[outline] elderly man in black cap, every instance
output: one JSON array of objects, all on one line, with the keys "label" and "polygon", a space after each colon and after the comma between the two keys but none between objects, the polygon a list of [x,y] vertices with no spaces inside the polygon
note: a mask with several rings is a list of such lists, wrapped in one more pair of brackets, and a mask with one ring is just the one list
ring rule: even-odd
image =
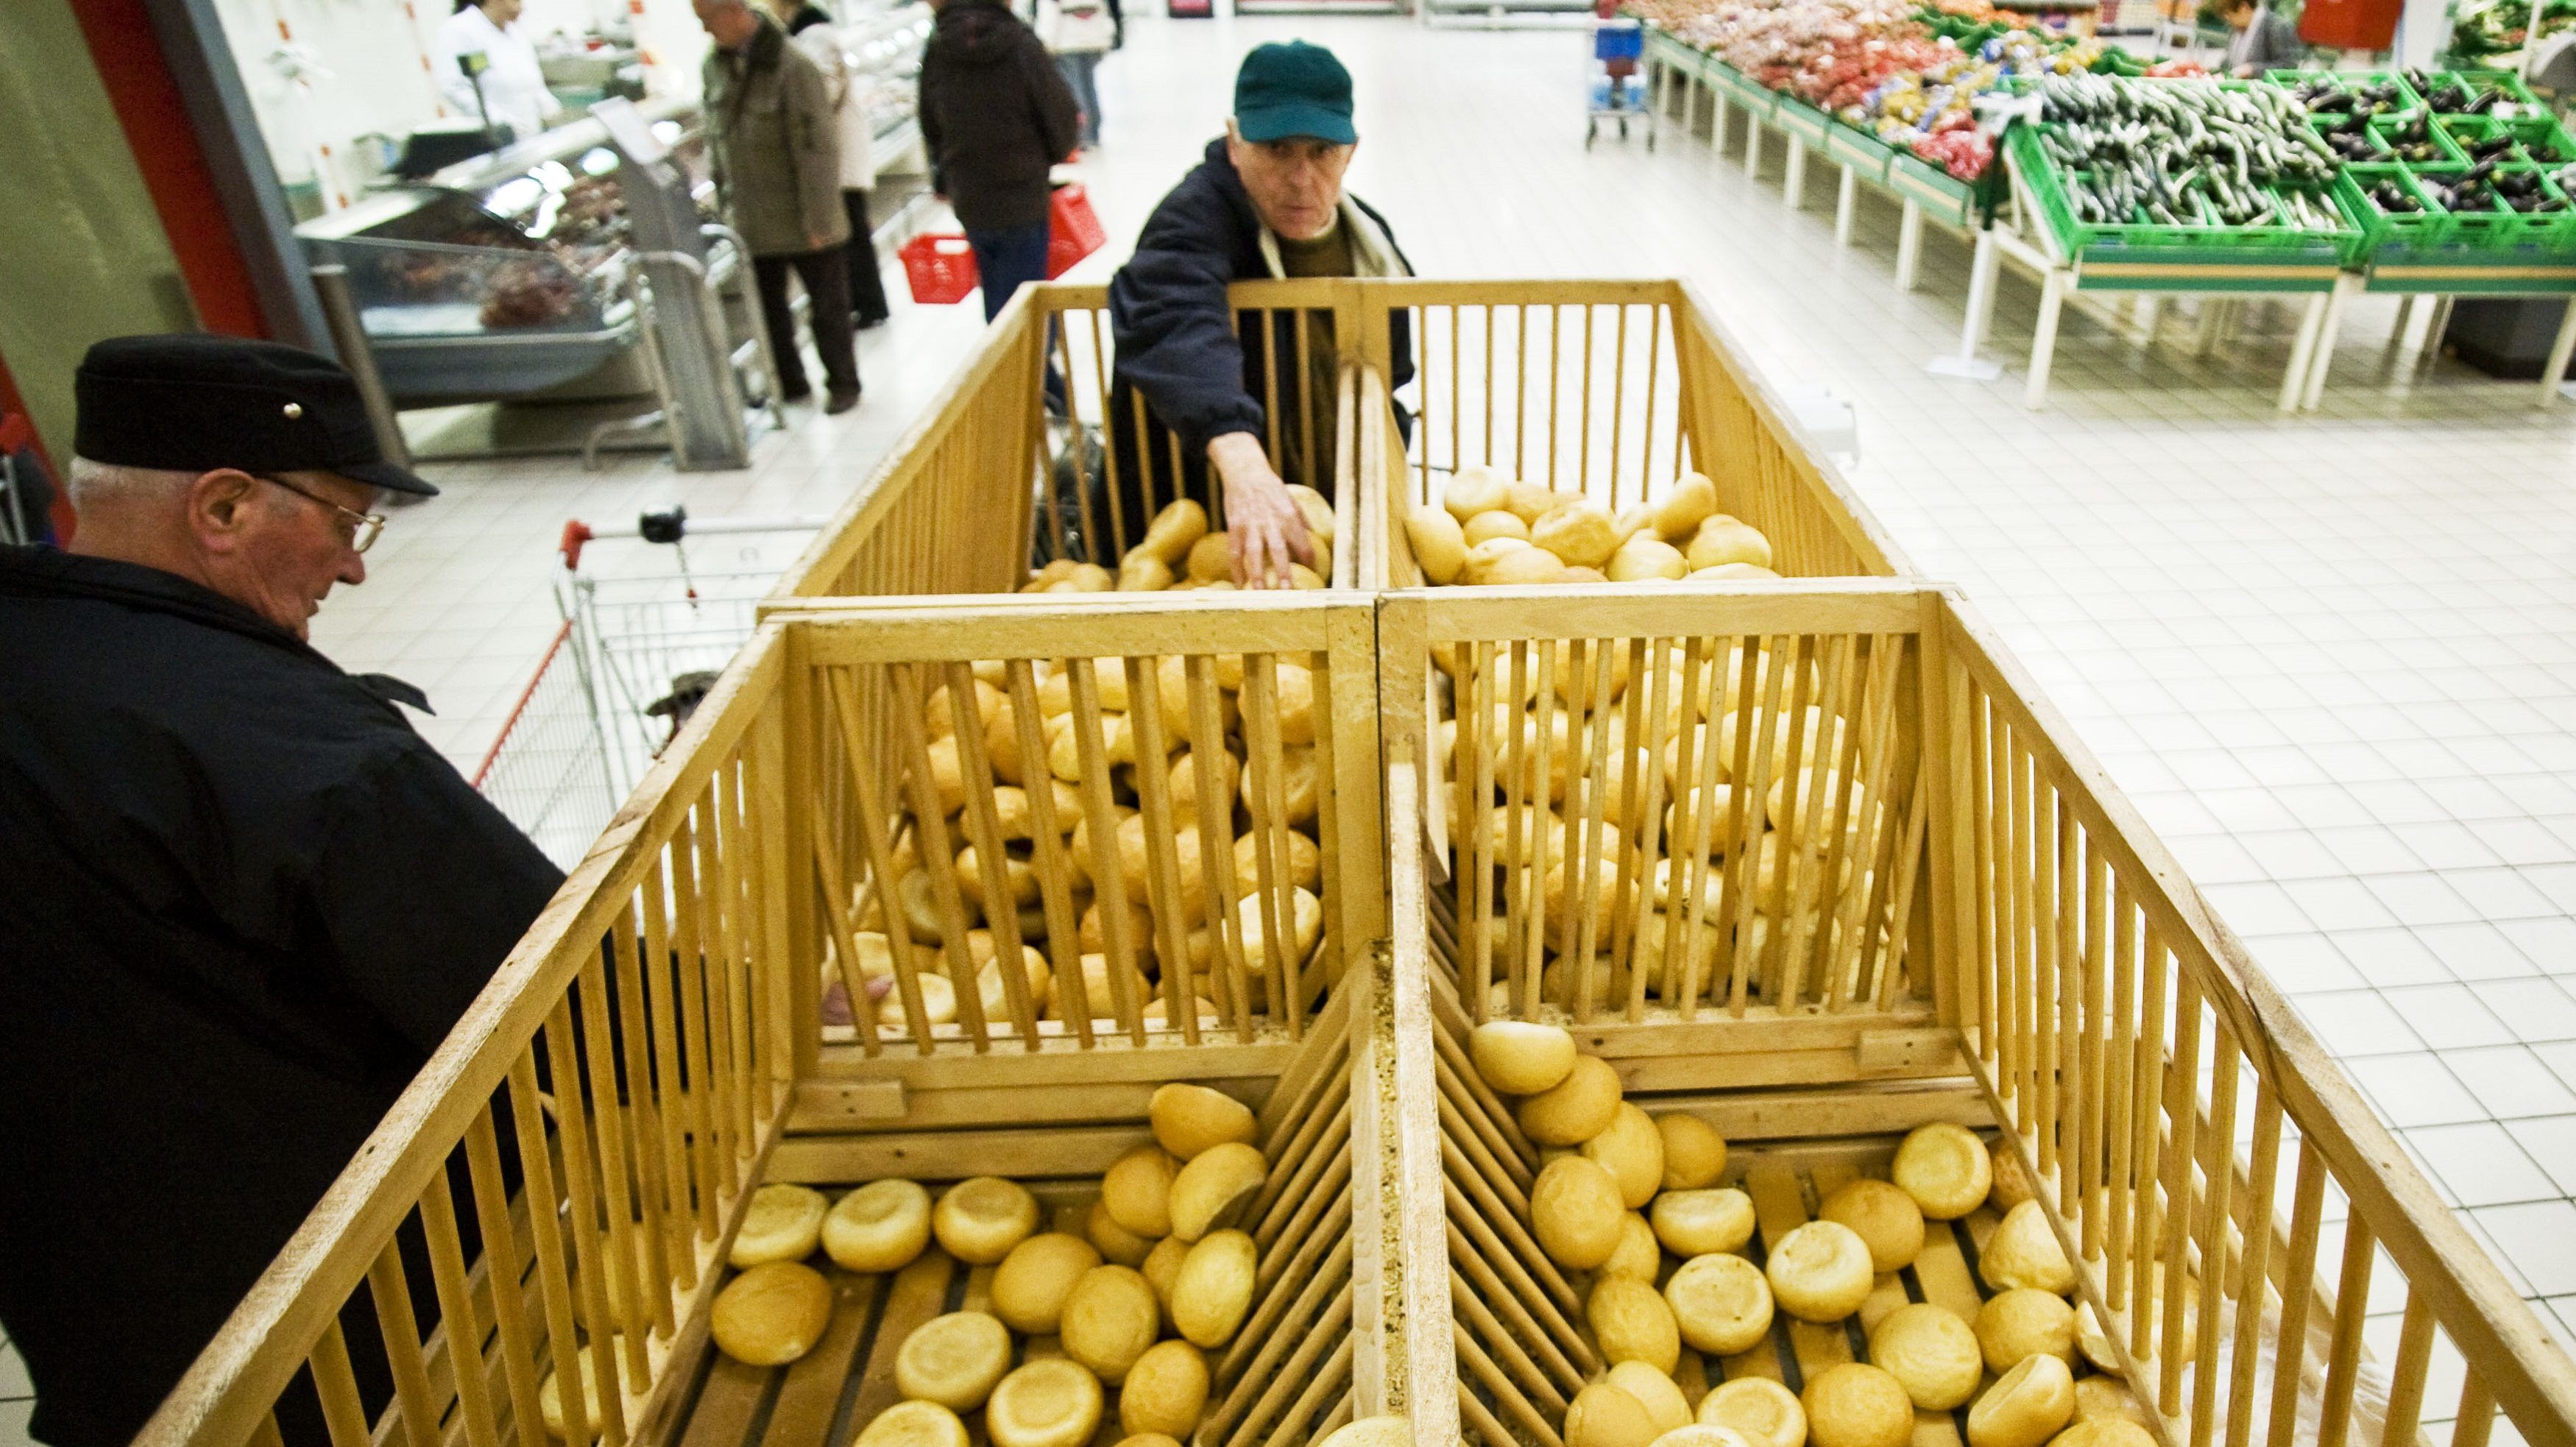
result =
[{"label": "elderly man in black cap", "polygon": [[81,366],[71,492],[80,522],[69,552],[0,548],[0,819],[12,870],[0,903],[0,1315],[38,1391],[32,1435],[60,1447],[129,1441],[355,1152],[561,882],[561,874],[414,731],[393,700],[423,701],[393,680],[348,675],[306,643],[307,624],[333,585],[362,583],[381,491],[433,495],[425,481],[380,459],[349,374],[293,347],[214,337],[161,335],[100,342]]}]

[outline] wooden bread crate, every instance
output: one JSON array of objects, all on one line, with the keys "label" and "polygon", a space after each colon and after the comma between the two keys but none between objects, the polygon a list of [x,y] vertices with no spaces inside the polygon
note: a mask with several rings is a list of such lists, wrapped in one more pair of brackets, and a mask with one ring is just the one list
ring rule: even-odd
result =
[{"label": "wooden bread crate", "polygon": [[[1464,591],[1389,596],[1382,605],[1396,998],[1420,990],[1431,1037],[1401,1036],[1402,1141],[1430,1138],[1405,1163],[1416,1211],[1404,1229],[1451,1254],[1455,1349],[1414,1371],[1413,1415],[1420,1439],[1554,1443],[1570,1396],[1590,1372],[1579,1290],[1528,1249],[1528,1186],[1539,1159],[1458,1047],[1482,1018],[1553,1018],[1614,1067],[1632,1102],[1701,1116],[1732,1142],[1726,1175],[1755,1198],[1759,1246],[1807,1218],[1820,1194],[1856,1174],[1883,1174],[1899,1134],[1933,1120],[1971,1125],[2025,1173],[2118,1363],[2166,1447],[2566,1442],[2576,1438],[2576,1369],[2065,726],[1954,594],[1927,586],[1787,584],[1725,588]],[[1923,763],[1903,833],[1916,904],[1867,907],[1894,996],[1810,991],[1765,1014],[1777,974],[1753,970],[1745,996],[1580,1012],[1528,999],[1524,957],[1488,992],[1439,856],[1419,842],[1438,785],[1419,699],[1432,648],[1516,638],[1717,651],[1742,636],[1801,651],[1893,647],[1905,682],[1891,725]],[[1991,1211],[1934,1230],[1910,1272],[1880,1278],[1862,1323],[1912,1298],[1972,1311]],[[1771,1341],[1738,1358],[1682,1363],[1686,1396],[1739,1374],[1801,1377],[1867,1350],[1864,1337],[1782,1320]],[[1919,1414],[1915,1447],[1962,1441],[1965,1414]],[[1871,1036],[1892,1029],[1931,1044],[1878,1050]],[[1621,865],[1632,870],[1655,849],[1651,829]],[[1820,1053],[1812,1031],[1856,1031]],[[1862,750],[1910,751],[1864,730]],[[1749,979],[1739,947],[1729,984]]]},{"label": "wooden bread crate", "polygon": [[1443,484],[1458,468],[1479,463],[1529,483],[1584,495],[1614,512],[1657,498],[1689,471],[1707,475],[1717,488],[1718,509],[1750,524],[1769,538],[1775,570],[1790,576],[1909,576],[1914,570],[1839,474],[1791,425],[1789,409],[1690,285],[1673,279],[1630,281],[1391,281],[1366,285],[1409,313],[1419,366],[1409,439],[1386,404],[1385,369],[1361,378],[1361,480],[1372,491],[1362,510],[1370,551],[1357,585],[1368,589],[1410,588],[1424,583],[1401,522],[1410,506],[1438,504]]},{"label": "wooden bread crate", "polygon": [[[888,1316],[979,1289],[936,1259],[886,1282],[842,1278],[826,1358],[779,1374],[707,1366],[708,1312],[750,1188],[774,1180],[838,1184],[898,1173],[935,1182],[984,1171],[1031,1177],[1059,1205],[1143,1134],[1147,1100],[1164,1081],[1198,1081],[1256,1105],[1274,1174],[1251,1216],[1264,1259],[1251,1335],[1217,1361],[1216,1442],[1287,1442],[1389,1403],[1387,1303],[1402,1277],[1377,1222],[1398,1198],[1382,1182],[1384,909],[1371,607],[1346,595],[1304,592],[1208,602],[1126,595],[1077,611],[1041,598],[925,600],[767,622],[440,1051],[143,1435],[155,1442],[281,1442],[279,1424],[318,1414],[335,1447],[378,1441],[546,1442],[535,1404],[544,1377],[575,1381],[578,1355],[610,1390],[577,1440],[738,1444],[811,1440],[851,1403],[883,1405]],[[1245,712],[1244,793],[1198,816],[1222,838],[1247,819],[1249,899],[1280,900],[1290,831],[1313,830],[1322,931],[1311,952],[1247,950],[1232,875],[1208,872],[1213,965],[1161,969],[1161,1000],[1133,978],[1062,1020],[1047,1018],[1041,976],[998,970],[988,1012],[958,872],[936,867],[921,949],[888,945],[886,1019],[823,1024],[823,966],[867,999],[858,935],[872,922],[876,871],[915,837],[999,840],[995,759],[980,743],[1019,728],[973,729],[973,704],[949,712],[963,770],[953,811],[930,776],[931,694],[973,699],[976,662],[999,662],[1002,698],[1035,702],[1039,659],[1056,663],[1088,781],[1072,791],[1088,821],[1110,814],[1111,679],[1129,687],[1139,748],[1155,748],[1162,658],[1182,659],[1178,767],[1203,780],[1233,708]],[[1131,879],[1108,850],[1089,883],[1109,903],[1132,888],[1139,912],[1103,909],[1105,969],[1181,932],[1171,773],[1137,773],[1147,862]],[[1052,959],[1066,964],[1074,872],[1051,832],[1032,855]],[[1305,674],[1314,744],[1281,742],[1291,670]],[[1012,958],[1017,917],[993,917],[993,958]],[[1205,988],[1212,1006],[1154,1019],[1152,1009]],[[1292,803],[1291,754],[1304,753],[1305,823]],[[958,1000],[958,1020],[933,1020],[934,981]],[[474,1341],[483,1361],[460,1371],[455,1339]],[[1295,937],[1272,907],[1267,938]]]},{"label": "wooden bread crate", "polygon": [[[1111,417],[1116,350],[1105,287],[1047,283],[1023,287],[984,333],[949,385],[868,479],[853,492],[771,592],[771,601],[880,595],[1010,592],[1027,579],[1033,553],[1080,559],[1116,572],[1125,551],[1143,539],[1154,511],[1185,495],[1202,504],[1212,529],[1224,527],[1221,493],[1194,467],[1185,469],[1178,444],[1131,396],[1123,416]],[[1352,539],[1361,489],[1352,478],[1357,429],[1356,368],[1368,351],[1348,281],[1245,282],[1229,288],[1240,340],[1254,346],[1266,331],[1304,367],[1317,355],[1330,325],[1342,360],[1331,416],[1284,416],[1273,378],[1260,441],[1285,480],[1314,487],[1336,502],[1342,541],[1324,578],[1334,586],[1354,586],[1360,560]],[[1144,435],[1152,466],[1142,478],[1112,443],[1122,430]],[[1062,508],[1041,508],[1036,501],[1076,475],[1091,483]],[[1063,384],[1063,404],[1050,416],[1048,365]]]}]

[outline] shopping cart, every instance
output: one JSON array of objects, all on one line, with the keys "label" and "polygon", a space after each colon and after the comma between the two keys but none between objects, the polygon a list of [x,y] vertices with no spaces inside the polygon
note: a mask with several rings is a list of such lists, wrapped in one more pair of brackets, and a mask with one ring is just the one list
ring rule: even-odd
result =
[{"label": "shopping cart", "polygon": [[1617,0],[1600,0],[1595,11],[1600,22],[1593,29],[1593,69],[1585,139],[1586,150],[1590,149],[1606,121],[1615,121],[1621,140],[1626,140],[1632,119],[1644,125],[1647,150],[1654,150],[1658,118],[1647,99],[1641,60],[1645,35],[1639,20],[1617,16]]},{"label": "shopping cart", "polygon": [[[799,537],[788,550],[747,540],[756,535],[809,534],[824,525],[824,517],[699,519],[676,507],[612,527],[567,521],[557,548],[563,564],[554,586],[562,622],[473,777],[473,784],[567,870],[581,858],[755,627],[755,606],[803,543]],[[593,542],[635,540],[671,551],[616,559],[605,569],[587,551]],[[739,539],[713,567],[690,559],[688,540],[716,536]]]}]

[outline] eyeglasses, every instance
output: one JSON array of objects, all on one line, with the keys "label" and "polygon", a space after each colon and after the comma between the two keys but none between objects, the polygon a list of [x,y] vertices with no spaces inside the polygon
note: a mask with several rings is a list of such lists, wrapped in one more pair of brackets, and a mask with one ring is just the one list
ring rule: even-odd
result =
[{"label": "eyeglasses", "polygon": [[351,523],[346,541],[353,552],[363,554],[367,552],[380,533],[386,521],[382,515],[363,513],[345,507],[280,478],[264,474],[251,475],[329,509]]}]

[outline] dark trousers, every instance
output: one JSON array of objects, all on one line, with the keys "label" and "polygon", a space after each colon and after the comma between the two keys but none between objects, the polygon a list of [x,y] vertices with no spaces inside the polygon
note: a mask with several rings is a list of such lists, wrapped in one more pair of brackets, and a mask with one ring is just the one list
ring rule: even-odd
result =
[{"label": "dark trousers", "polygon": [[810,394],[786,289],[791,266],[809,298],[808,320],[830,391],[856,391],[861,386],[855,356],[847,254],[841,247],[816,252],[754,257],[755,272],[775,373],[784,399],[793,400]]},{"label": "dark trousers", "polygon": [[889,320],[890,313],[882,281],[881,269],[868,210],[868,191],[845,189],[842,193],[852,235],[847,245],[849,290],[856,324],[863,327]]},{"label": "dark trousers", "polygon": [[1042,221],[1033,225],[989,230],[967,229],[966,236],[977,261],[987,321],[991,321],[1021,284],[1043,282],[1046,278],[1049,226]]}]

